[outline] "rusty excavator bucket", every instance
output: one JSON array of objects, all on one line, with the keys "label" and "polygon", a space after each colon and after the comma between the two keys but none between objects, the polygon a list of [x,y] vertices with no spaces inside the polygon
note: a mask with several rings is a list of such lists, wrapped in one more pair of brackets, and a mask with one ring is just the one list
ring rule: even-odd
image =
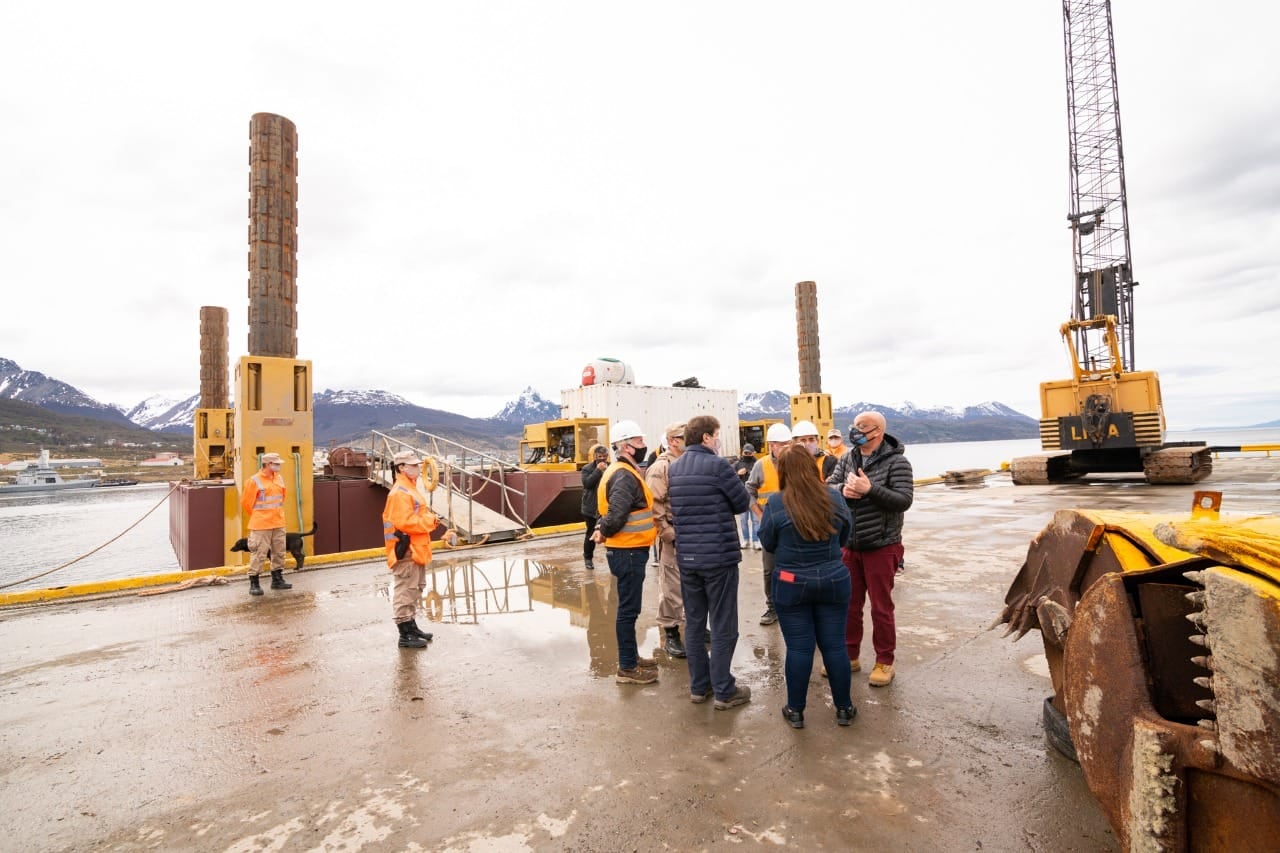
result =
[{"label": "rusty excavator bucket", "polygon": [[1192,517],[1182,520],[1137,513],[1061,510],[1031,544],[1025,562],[1010,588],[997,622],[1019,637],[1035,627],[1041,631],[1054,692],[1044,703],[1045,736],[1058,750],[1079,761],[1090,788],[1126,850],[1274,850],[1280,838],[1280,518],[1218,519],[1219,494],[1198,492]]}]

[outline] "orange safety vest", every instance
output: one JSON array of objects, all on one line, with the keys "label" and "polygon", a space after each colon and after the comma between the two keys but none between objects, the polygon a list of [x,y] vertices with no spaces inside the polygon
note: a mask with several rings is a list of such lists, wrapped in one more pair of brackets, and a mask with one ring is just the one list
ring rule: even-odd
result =
[{"label": "orange safety vest", "polygon": [[425,566],[432,560],[431,534],[439,524],[439,517],[427,507],[415,483],[400,473],[387,498],[382,518],[387,563],[390,569],[398,562],[394,553],[397,543],[396,530],[410,536],[410,548],[408,556],[414,563]]},{"label": "orange safety vest", "polygon": [[615,461],[604,472],[597,491],[597,507],[600,518],[608,513],[607,486],[611,478],[620,470],[624,470],[637,479],[641,486],[646,501],[643,508],[631,510],[623,527],[615,534],[606,538],[603,544],[612,548],[638,548],[651,546],[657,535],[653,512],[653,498],[651,490],[637,470],[627,463]]},{"label": "orange safety vest", "polygon": [[[773,458],[771,454],[760,459],[760,464],[762,468],[763,480],[757,491],[757,504],[763,507],[767,503],[768,495],[779,490],[779,479]],[[821,471],[821,466],[819,462],[819,471]]]},{"label": "orange safety vest", "polygon": [[254,476],[247,482],[242,495],[242,509],[249,518],[248,530],[268,530],[286,527],[284,506],[286,490],[282,480],[272,472],[265,469]]}]

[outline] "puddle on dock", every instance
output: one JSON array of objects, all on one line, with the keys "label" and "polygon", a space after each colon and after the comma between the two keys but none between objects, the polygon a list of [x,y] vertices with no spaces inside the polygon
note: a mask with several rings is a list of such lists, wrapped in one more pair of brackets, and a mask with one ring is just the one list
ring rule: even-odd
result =
[{"label": "puddle on dock", "polygon": [[[560,655],[566,644],[586,642],[591,675],[612,678],[618,665],[615,620],[618,603],[616,581],[606,568],[588,572],[579,565],[568,568],[554,562],[520,557],[462,561],[437,561],[428,568],[419,620],[425,629],[430,624],[482,625],[489,631],[504,636],[525,653],[536,655],[543,649],[551,656]],[[649,567],[645,582],[645,604],[636,627],[640,655],[662,657],[659,628],[652,624],[656,603],[656,567]],[[377,594],[390,599],[389,579],[378,582]]]}]

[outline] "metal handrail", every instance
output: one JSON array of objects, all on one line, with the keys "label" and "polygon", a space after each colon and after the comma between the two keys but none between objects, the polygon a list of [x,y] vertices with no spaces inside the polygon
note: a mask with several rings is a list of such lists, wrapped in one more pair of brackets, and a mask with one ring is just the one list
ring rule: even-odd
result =
[{"label": "metal handrail", "polygon": [[[452,521],[452,498],[455,492],[467,501],[467,530],[474,529],[472,506],[474,497],[490,484],[499,489],[501,496],[500,506],[507,507],[520,525],[528,529],[528,493],[507,484],[505,475],[509,465],[499,458],[438,435],[415,429],[413,432],[427,439],[426,449],[375,430],[371,431],[370,447],[380,470],[390,473],[392,466],[390,460],[398,450],[405,449],[427,454],[436,460],[440,483],[445,483],[447,504]],[[458,465],[448,461],[450,456],[461,458]],[[517,511],[513,497],[521,504],[523,510]],[[459,475],[459,482],[455,485],[455,472]],[[489,474],[496,471],[496,479]]]}]

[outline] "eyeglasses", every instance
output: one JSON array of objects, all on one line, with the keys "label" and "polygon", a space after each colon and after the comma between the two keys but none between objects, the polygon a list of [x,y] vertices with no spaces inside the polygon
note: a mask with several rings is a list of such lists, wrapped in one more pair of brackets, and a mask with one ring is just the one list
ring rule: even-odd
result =
[{"label": "eyeglasses", "polygon": [[855,429],[862,433],[866,437],[870,437],[881,430],[881,428],[877,426],[870,426],[864,429],[855,425]]}]

